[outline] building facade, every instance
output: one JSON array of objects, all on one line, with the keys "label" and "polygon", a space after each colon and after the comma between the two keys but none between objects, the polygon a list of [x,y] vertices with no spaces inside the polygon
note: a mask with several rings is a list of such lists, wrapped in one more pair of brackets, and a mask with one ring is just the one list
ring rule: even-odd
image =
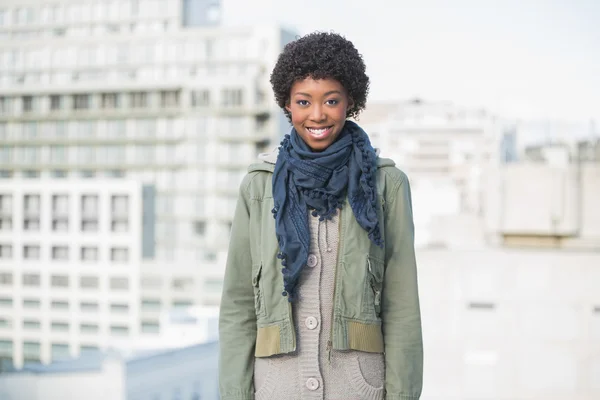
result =
[{"label": "building facade", "polygon": [[100,180],[83,180],[67,179],[56,181],[14,179],[0,182],[0,357],[20,368],[26,362],[46,362],[75,356],[83,351],[106,347],[115,342],[158,329],[158,321],[147,321],[140,319],[140,269],[142,257],[153,253],[153,240],[152,219],[147,212],[153,208],[154,189],[137,182],[124,179]]},{"label": "building facade", "polygon": [[[4,0],[0,1],[0,291],[0,353],[18,366],[31,359],[45,362],[95,347],[105,348],[114,339],[158,334],[161,314],[171,308],[183,308],[196,304],[218,305],[221,291],[224,257],[240,181],[255,157],[288,129],[287,122],[273,100],[268,75],[283,45],[292,39],[294,34],[275,26],[221,27],[218,0]],[[120,191],[128,194],[126,217],[130,219],[127,232],[115,232],[107,221],[98,226],[99,234],[89,236],[85,196],[96,196],[99,218],[108,218],[111,212],[110,197]],[[142,203],[150,187],[153,202]],[[90,268],[88,257],[97,261]]]}]

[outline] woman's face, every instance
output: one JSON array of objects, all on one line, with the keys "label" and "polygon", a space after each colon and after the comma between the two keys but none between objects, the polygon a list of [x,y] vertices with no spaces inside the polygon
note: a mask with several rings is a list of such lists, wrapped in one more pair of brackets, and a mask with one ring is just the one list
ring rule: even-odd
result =
[{"label": "woman's face", "polygon": [[345,124],[347,111],[351,105],[351,101],[341,83],[333,79],[323,79],[315,80],[309,77],[293,84],[290,93],[290,100],[286,108],[291,114],[292,125],[307,145],[315,152],[323,151],[335,141]]}]

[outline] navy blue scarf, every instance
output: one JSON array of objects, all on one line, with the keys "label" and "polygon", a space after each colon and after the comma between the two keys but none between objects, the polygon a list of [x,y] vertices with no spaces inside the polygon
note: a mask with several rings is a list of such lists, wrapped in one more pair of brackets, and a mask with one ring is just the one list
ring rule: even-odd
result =
[{"label": "navy blue scarf", "polygon": [[312,152],[294,129],[281,142],[272,180],[274,203],[273,213],[275,218],[277,237],[280,251],[277,258],[282,259],[284,287],[283,295],[293,302],[301,270],[307,263],[310,239],[308,219],[308,210],[312,209],[312,215],[322,220],[331,219],[342,206],[347,196],[357,222],[366,232],[371,241],[379,246],[383,246],[377,213],[376,176],[376,154],[366,133],[354,122],[346,121],[343,129],[336,141],[322,152]]}]

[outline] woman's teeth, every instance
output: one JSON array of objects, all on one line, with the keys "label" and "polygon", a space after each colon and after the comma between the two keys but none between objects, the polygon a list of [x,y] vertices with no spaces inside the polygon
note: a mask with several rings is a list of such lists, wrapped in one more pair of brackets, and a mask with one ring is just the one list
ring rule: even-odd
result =
[{"label": "woman's teeth", "polygon": [[328,128],[322,128],[318,129],[312,128],[307,128],[313,135],[317,136],[321,136],[326,132],[330,129]]}]

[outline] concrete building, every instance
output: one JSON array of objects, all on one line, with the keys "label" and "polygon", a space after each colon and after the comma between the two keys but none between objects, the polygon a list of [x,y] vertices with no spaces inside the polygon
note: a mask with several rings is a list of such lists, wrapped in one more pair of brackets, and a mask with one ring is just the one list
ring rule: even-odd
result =
[{"label": "concrete building", "polygon": [[54,400],[58,399],[71,400],[160,400],[180,399],[185,400],[218,400],[217,372],[216,368],[218,347],[216,341],[172,350],[147,352],[126,356],[114,351],[87,353],[77,359],[45,365],[30,365],[19,371],[0,375],[0,399],[5,400]]},{"label": "concrete building", "polygon": [[443,102],[426,102],[416,99],[411,101],[382,104],[370,103],[358,122],[368,133],[374,146],[380,147],[382,156],[393,158],[398,167],[408,174],[413,192],[414,216],[417,227],[416,238],[418,247],[436,245],[438,241],[435,234],[436,219],[450,215],[462,214],[481,217],[484,205],[482,195],[484,180],[483,172],[490,165],[501,163],[500,150],[504,147],[508,153],[511,146],[503,141],[505,127],[502,122],[484,111],[467,109]]},{"label": "concrete building", "polygon": [[104,179],[86,180],[66,178],[61,180],[15,179],[0,181],[0,355],[18,367],[25,361],[49,361],[77,355],[82,350],[107,347],[112,343],[158,328],[158,321],[140,321],[140,268],[142,259],[154,255],[153,209],[154,205],[154,188],[128,179]]},{"label": "concrete building", "polygon": [[490,169],[487,173],[485,232],[489,242],[515,246],[552,247],[570,249],[600,249],[600,211],[598,207],[600,199],[600,158],[596,159],[596,147],[594,143],[581,142],[574,148],[566,144],[555,144],[530,148],[528,155],[529,161],[505,165],[498,169]]},{"label": "concrete building", "polygon": [[[164,267],[184,264],[195,270],[212,270],[218,253],[227,245],[238,185],[247,167],[272,139],[280,136],[288,124],[272,99],[268,73],[282,47],[294,35],[275,26],[245,27],[223,27],[219,25],[219,2],[204,0],[56,0],[45,2],[34,0],[6,0],[0,3],[0,161],[0,179],[61,179],[78,177],[93,180],[114,177],[130,179],[154,185],[156,189],[155,262]],[[204,283],[201,279],[184,285],[194,284],[201,303]]]}]

